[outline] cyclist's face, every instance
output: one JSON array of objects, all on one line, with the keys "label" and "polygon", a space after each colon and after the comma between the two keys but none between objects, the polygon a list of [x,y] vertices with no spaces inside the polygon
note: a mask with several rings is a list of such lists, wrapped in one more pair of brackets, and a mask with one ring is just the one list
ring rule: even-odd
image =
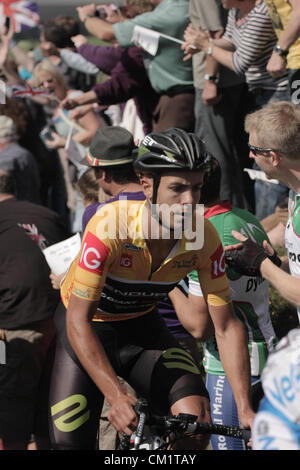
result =
[{"label": "cyclist's face", "polygon": [[[165,207],[169,217],[170,217],[168,225],[172,228],[183,224],[185,218],[190,217],[196,207],[197,203],[199,203],[201,193],[201,189],[203,185],[203,172],[183,172],[179,174],[176,171],[162,176],[159,184],[156,203],[160,209],[160,218],[163,219],[164,210],[161,208]],[[172,211],[168,210],[171,206]]]},{"label": "cyclist's face", "polygon": [[201,189],[203,185],[203,172],[184,172],[180,173],[175,171],[161,176],[157,194],[157,203],[162,203],[170,205],[175,204],[179,204],[183,209],[186,204],[191,204],[195,209],[195,206],[200,200]]}]

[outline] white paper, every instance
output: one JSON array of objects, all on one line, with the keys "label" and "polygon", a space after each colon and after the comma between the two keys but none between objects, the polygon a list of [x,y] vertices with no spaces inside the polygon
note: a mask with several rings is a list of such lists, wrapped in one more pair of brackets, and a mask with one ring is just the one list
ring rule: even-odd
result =
[{"label": "white paper", "polygon": [[49,266],[52,272],[57,276],[66,272],[72,262],[80,251],[81,243],[81,238],[79,232],[71,237],[63,241],[50,246],[43,250],[44,255]]},{"label": "white paper", "polygon": [[[146,28],[136,25],[134,26],[133,34],[131,40],[134,44],[141,47],[150,54],[154,56],[156,55],[158,47],[160,37],[164,38],[182,45],[184,41],[177,38]],[[190,44],[190,48],[196,49],[196,47]]]},{"label": "white paper", "polygon": [[145,51],[154,56],[156,55],[158,47],[159,41],[160,33],[140,26],[135,24],[131,41],[136,45],[142,47]]},{"label": "white paper", "polygon": [[279,181],[276,179],[268,179],[266,175],[263,171],[256,170],[245,168],[244,167],[244,171],[247,172],[252,180],[261,180],[270,183],[275,184],[279,184]]},{"label": "white paper", "polygon": [[69,127],[69,129],[65,145],[65,150],[67,150],[69,148],[71,139],[72,137],[74,126],[74,122],[72,122],[72,123]]},{"label": "white paper", "polygon": [[81,144],[70,138],[67,139],[67,144],[65,148],[66,152],[67,152],[68,158],[76,167],[79,171],[83,169],[87,170],[87,166],[80,164],[80,163],[85,157],[87,153],[87,149]]}]

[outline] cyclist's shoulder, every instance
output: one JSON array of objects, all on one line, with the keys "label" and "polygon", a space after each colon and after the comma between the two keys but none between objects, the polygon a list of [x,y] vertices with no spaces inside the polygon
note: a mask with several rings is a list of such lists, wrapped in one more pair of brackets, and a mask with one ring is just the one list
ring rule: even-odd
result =
[{"label": "cyclist's shoulder", "polygon": [[232,244],[237,242],[232,233],[232,229],[239,232],[248,238],[250,238],[261,244],[262,244],[263,240],[269,240],[267,234],[265,230],[256,216],[247,210],[236,207],[232,207],[232,210],[224,214],[223,227],[223,239],[224,245]]},{"label": "cyclist's shoulder", "polygon": [[255,238],[258,233],[262,234],[266,236],[266,234],[261,224],[254,214],[245,209],[234,206],[228,201],[224,201],[210,207],[205,210],[205,217],[213,224],[222,240],[223,244],[229,244],[236,243],[236,241],[232,235],[232,229],[241,232],[247,236],[251,235]]}]

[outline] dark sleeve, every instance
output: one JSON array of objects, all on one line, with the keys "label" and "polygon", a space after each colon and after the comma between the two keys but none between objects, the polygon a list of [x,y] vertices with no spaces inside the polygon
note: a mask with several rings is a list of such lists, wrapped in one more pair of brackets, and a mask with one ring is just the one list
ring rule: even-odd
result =
[{"label": "dark sleeve", "polygon": [[124,102],[131,98],[135,97],[139,91],[149,86],[149,81],[144,66],[142,58],[142,54],[139,48],[131,47],[124,50],[120,60],[112,71],[111,74],[111,78],[100,84],[95,85],[93,89],[97,95],[100,103],[105,105],[120,103]]},{"label": "dark sleeve", "polygon": [[112,70],[116,65],[120,59],[122,52],[122,48],[111,46],[99,46],[88,44],[84,44],[77,49],[78,53],[84,57],[85,59],[94,64],[106,74],[110,75]]},{"label": "dark sleeve", "polygon": [[88,205],[84,212],[82,218],[82,236],[84,232],[87,225],[89,221],[96,212],[98,208],[101,205],[99,203]]}]

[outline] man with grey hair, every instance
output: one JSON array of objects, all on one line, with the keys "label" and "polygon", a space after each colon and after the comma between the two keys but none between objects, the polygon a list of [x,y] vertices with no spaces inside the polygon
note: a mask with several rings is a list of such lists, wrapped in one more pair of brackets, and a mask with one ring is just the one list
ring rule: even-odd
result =
[{"label": "man with grey hair", "polygon": [[33,155],[18,143],[18,137],[16,125],[10,117],[5,115],[0,115],[0,169],[8,171],[13,173],[16,181],[18,199],[40,204],[40,178],[38,166]]}]

